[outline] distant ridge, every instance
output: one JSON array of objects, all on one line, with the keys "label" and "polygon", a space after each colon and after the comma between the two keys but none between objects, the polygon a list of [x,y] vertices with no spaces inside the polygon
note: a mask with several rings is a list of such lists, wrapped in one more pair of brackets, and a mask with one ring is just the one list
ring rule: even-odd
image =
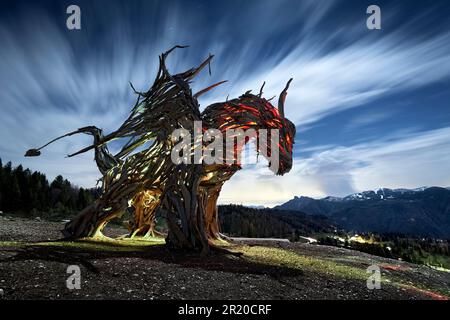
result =
[{"label": "distant ridge", "polygon": [[320,199],[315,199],[307,197],[296,197],[279,206],[273,208],[277,209],[299,211],[313,215],[324,215],[339,226],[350,231],[393,233],[438,238],[450,238],[450,189],[441,187],[421,187],[413,189],[396,189],[382,188],[356,193],[343,197],[327,197]]}]

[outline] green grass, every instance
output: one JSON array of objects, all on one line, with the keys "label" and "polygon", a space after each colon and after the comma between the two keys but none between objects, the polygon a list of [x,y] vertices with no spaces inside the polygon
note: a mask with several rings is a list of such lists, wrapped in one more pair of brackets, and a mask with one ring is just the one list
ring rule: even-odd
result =
[{"label": "green grass", "polygon": [[13,241],[0,241],[0,248],[3,247],[20,247],[26,245],[26,243],[25,242]]},{"label": "green grass", "polygon": [[[215,244],[234,252],[239,252],[243,253],[242,258],[252,262],[272,266],[290,268],[318,274],[322,274],[334,277],[359,281],[364,286],[370,274],[366,272],[365,265],[361,259],[356,259],[361,263],[361,267],[350,266],[345,260],[338,261],[331,259],[299,254],[291,250],[271,247],[258,246],[235,245],[220,241]],[[78,241],[32,242],[8,241],[0,241],[0,247],[13,247],[18,248],[39,246],[40,247],[48,247],[54,249],[61,248],[83,250],[89,252],[135,252],[144,251],[146,248],[157,245],[161,245],[165,243],[164,238],[132,238],[114,239],[106,237],[98,239],[83,239]],[[382,273],[382,284],[389,285],[419,292],[426,293],[431,296],[438,294],[443,296],[450,297],[450,291],[436,287],[431,288],[427,285],[419,283],[412,283],[405,281],[401,275],[393,273],[388,277]]]},{"label": "green grass", "polygon": [[345,278],[354,279],[366,280],[368,276],[365,270],[338,263],[330,260],[316,258],[316,257],[301,255],[289,250],[269,247],[257,246],[244,246],[236,250],[244,253],[244,258],[254,262],[257,262],[276,266],[293,268],[306,271],[318,273],[323,273]]},{"label": "green grass", "polygon": [[70,248],[91,251],[139,251],[144,249],[149,246],[160,245],[165,243],[164,238],[155,238],[151,237],[143,239],[144,238],[136,238],[130,239],[126,238],[122,239],[114,239],[105,237],[100,239],[94,239],[88,238],[75,241],[54,241],[32,242],[8,241],[0,241],[0,247],[14,247],[18,248],[29,247],[40,247],[63,248]]},{"label": "green grass", "polygon": [[[351,266],[331,260],[325,258],[323,259],[311,256],[301,255],[289,250],[269,247],[257,246],[243,246],[233,250],[243,252],[245,258],[251,261],[275,266],[288,267],[315,273],[331,275],[336,277],[363,281],[364,286],[370,274],[367,273],[365,268],[359,268]],[[382,285],[391,285],[400,288],[405,288],[417,291],[427,292],[432,295],[436,293],[450,298],[450,291],[439,288],[432,288],[419,283],[412,284],[407,282],[399,276],[395,275],[388,277],[383,273],[381,281]]]}]

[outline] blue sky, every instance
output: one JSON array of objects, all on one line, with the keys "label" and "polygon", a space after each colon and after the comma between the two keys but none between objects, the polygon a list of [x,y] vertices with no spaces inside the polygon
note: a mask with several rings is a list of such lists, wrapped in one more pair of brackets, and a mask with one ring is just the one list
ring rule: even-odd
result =
[{"label": "blue sky", "polygon": [[[159,54],[175,44],[189,44],[190,48],[176,52],[170,57],[169,66],[173,73],[192,67],[211,53],[215,54],[211,77],[205,72],[192,84],[195,90],[224,79],[229,81],[200,99],[202,108],[213,102],[224,100],[226,96],[235,97],[250,89],[256,90],[266,81],[265,93],[267,97],[278,94],[289,77],[294,78],[286,103],[286,114],[297,126],[294,165],[291,173],[276,178],[266,167],[266,163],[245,167],[225,185],[219,201],[272,206],[298,195],[317,197],[328,195],[338,196],[380,187],[450,186],[450,3],[446,1],[304,1],[298,0],[154,1],[20,1],[0,2],[0,156],[4,162],[9,161],[44,172],[51,178],[60,173],[80,186],[93,186],[99,175],[91,153],[68,159],[65,155],[90,143],[89,137],[75,136],[52,145],[39,158],[23,158],[24,150],[41,145],[56,136],[79,127],[94,124],[109,133],[123,122],[135,99],[128,83],[132,82],[138,90],[145,90],[153,82]],[[366,25],[366,7],[376,3],[381,9],[383,30],[367,30]],[[75,3],[81,7],[81,30],[70,31],[66,27],[66,7]]]}]

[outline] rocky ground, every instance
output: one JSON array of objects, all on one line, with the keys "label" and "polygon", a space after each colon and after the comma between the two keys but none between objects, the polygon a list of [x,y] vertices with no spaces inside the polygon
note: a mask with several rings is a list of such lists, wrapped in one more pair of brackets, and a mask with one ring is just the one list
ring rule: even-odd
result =
[{"label": "rocky ground", "polygon": [[[170,251],[160,242],[127,241],[79,242],[58,242],[63,223],[20,219],[2,216],[0,220],[0,299],[447,299],[450,295],[450,274],[427,267],[374,256],[350,250],[318,245],[280,242],[261,242],[250,240],[236,242],[225,247],[233,254],[216,252],[205,259],[191,253]],[[69,265],[79,265],[81,270],[81,289],[67,289],[66,281],[69,276],[67,269]],[[371,264],[381,268],[381,289],[367,289],[367,278],[371,275],[365,271]],[[110,230],[108,235],[116,236],[125,231],[117,228]]]}]

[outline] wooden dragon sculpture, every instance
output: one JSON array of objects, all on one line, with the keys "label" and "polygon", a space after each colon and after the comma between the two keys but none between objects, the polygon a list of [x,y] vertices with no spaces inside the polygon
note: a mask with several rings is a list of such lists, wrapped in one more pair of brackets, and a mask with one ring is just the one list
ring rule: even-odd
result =
[{"label": "wooden dragon sculpture", "polygon": [[[279,156],[279,164],[275,173],[282,175],[292,168],[292,151],[295,133],[295,125],[284,117],[284,104],[291,78],[280,95],[277,109],[267,100],[262,97],[262,88],[257,96],[248,92],[236,99],[210,105],[201,114],[197,97],[224,82],[220,82],[193,94],[189,84],[195,76],[211,62],[211,55],[197,67],[175,75],[170,74],[166,66],[166,58],[176,48],[185,48],[181,46],[176,46],[159,56],[159,68],[155,81],[147,92],[138,92],[132,87],[137,95],[137,100],[129,116],[117,130],[104,136],[101,129],[94,126],[84,127],[56,138],[40,148],[28,150],[24,156],[40,156],[40,149],[59,139],[79,133],[89,134],[94,137],[94,144],[67,156],[71,157],[94,149],[97,166],[102,174],[102,194],[96,201],[84,209],[72,220],[66,224],[63,233],[67,239],[76,239],[86,237],[98,237],[108,222],[115,218],[120,217],[130,208],[134,208],[134,216],[129,225],[130,237],[151,235],[155,234],[155,211],[160,210],[166,217],[169,229],[166,243],[173,247],[200,249],[204,254],[209,251],[211,239],[221,238],[217,210],[217,201],[223,184],[233,176],[241,167],[239,161],[231,164],[226,162],[209,164],[203,162],[195,164],[174,163],[171,159],[171,152],[176,143],[171,136],[173,130],[181,128],[193,133],[195,121],[201,121],[203,133],[210,128],[216,128],[225,134],[229,129],[256,129],[277,129],[280,135],[276,146]],[[117,154],[111,154],[107,146],[113,139],[128,138],[127,142]],[[256,146],[259,153],[263,147],[267,149],[263,154],[269,160],[273,146],[268,143]],[[233,154],[240,153],[243,146],[233,145]],[[193,154],[195,150],[189,149],[189,155]],[[246,137],[244,144],[251,140]]]}]

